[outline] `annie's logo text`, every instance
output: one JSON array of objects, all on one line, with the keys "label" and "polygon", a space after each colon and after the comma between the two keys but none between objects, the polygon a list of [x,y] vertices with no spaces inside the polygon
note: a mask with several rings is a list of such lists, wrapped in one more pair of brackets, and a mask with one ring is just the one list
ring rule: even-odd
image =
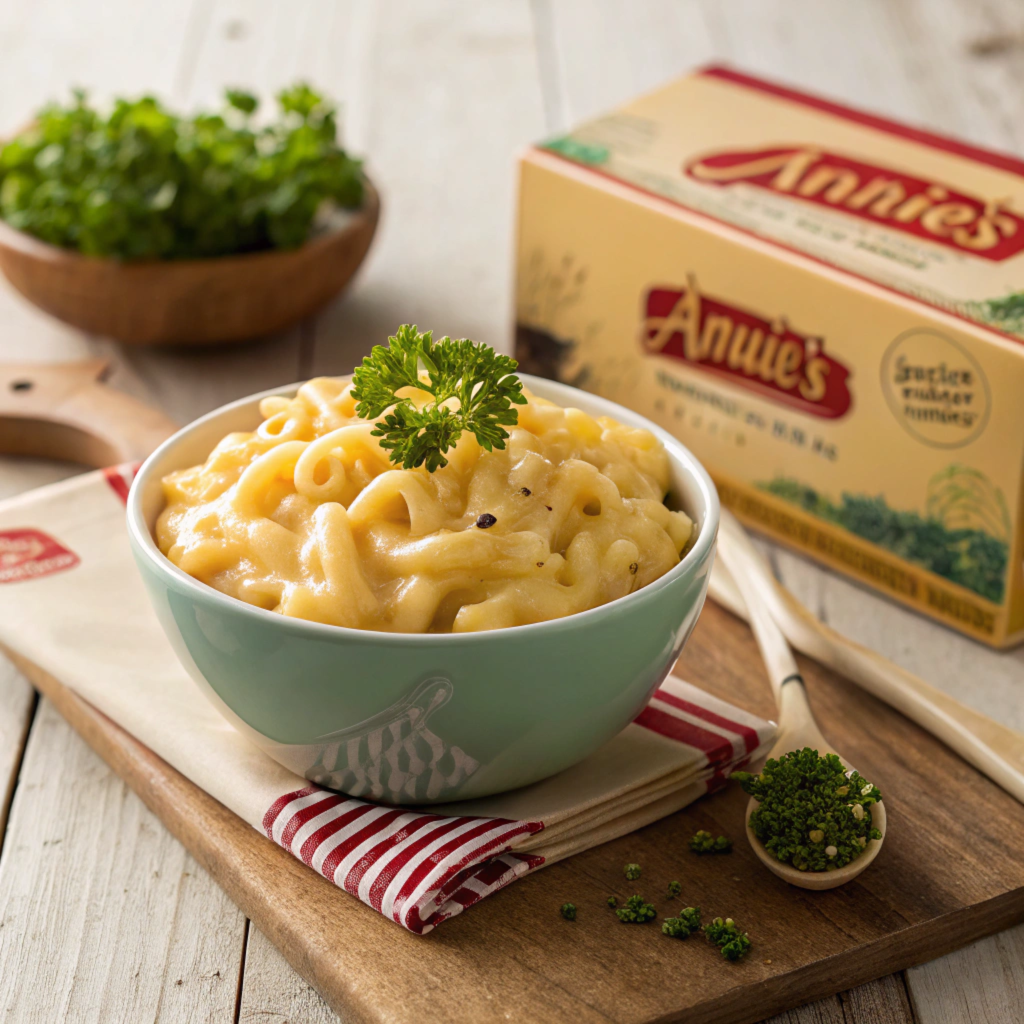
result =
[{"label": "annie's logo text", "polygon": [[959,193],[939,184],[810,147],[791,147],[746,151],[729,151],[706,156],[685,166],[685,173],[697,181],[719,186],[747,183],[844,212],[954,249],[994,261],[1006,260],[1024,250],[1024,220],[1003,208],[998,201],[987,201]]},{"label": "annie's logo text", "polygon": [[847,385],[849,370],[825,351],[822,339],[797,334],[781,319],[772,321],[700,293],[695,278],[690,274],[686,287],[656,287],[647,291],[640,341],[647,352],[681,360],[807,413],[826,418],[838,418],[847,412],[852,400]]}]

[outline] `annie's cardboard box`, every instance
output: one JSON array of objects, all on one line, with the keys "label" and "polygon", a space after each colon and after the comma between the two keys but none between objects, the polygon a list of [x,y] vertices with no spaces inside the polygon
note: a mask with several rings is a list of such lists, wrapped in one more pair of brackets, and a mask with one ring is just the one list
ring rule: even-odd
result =
[{"label": "annie's cardboard box", "polygon": [[708,68],[525,153],[521,163],[517,282],[517,354],[523,369],[567,381],[637,409],[679,436],[709,468],[724,500],[743,520],[879,590],[995,647],[1024,639],[1024,162],[909,128],[722,68]]}]

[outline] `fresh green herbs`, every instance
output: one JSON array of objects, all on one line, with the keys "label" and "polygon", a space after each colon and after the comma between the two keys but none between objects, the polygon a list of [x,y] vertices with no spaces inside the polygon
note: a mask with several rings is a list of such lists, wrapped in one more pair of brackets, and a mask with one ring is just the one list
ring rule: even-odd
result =
[{"label": "fresh green herbs", "polygon": [[567,902],[560,907],[560,915],[566,920],[571,921],[575,921],[577,916],[577,908],[575,904]]},{"label": "fresh green herbs", "polygon": [[677,881],[670,881],[668,885],[668,898],[676,898],[680,896],[682,889],[681,883]]},{"label": "fresh green herbs", "polygon": [[678,916],[665,918],[662,924],[662,931],[666,936],[684,939],[701,929],[701,911],[699,907],[688,907],[681,911]]},{"label": "fresh green herbs", "polygon": [[723,919],[718,917],[704,926],[704,933],[709,941],[720,948],[723,957],[727,960],[734,962],[744,957],[751,947],[751,941],[746,933],[741,932],[732,918]]},{"label": "fresh green herbs", "polygon": [[639,864],[633,863],[627,863],[624,867],[624,874],[627,880],[633,881],[638,880],[641,876],[641,869]]},{"label": "fresh green herbs", "polygon": [[306,84],[298,84],[278,93],[279,118],[263,127],[256,127],[257,98],[245,92],[228,90],[224,111],[184,117],[171,112],[150,95],[136,100],[118,99],[109,115],[100,114],[79,90],[68,105],[50,104],[39,111],[30,125],[0,148],[0,216],[12,226],[51,244],[90,255],[128,260],[201,258],[302,245],[309,238],[316,214],[326,203],[351,209],[361,204],[364,190],[361,164],[338,146],[334,106]]},{"label": "fresh green herbs", "polygon": [[[502,428],[516,424],[519,412],[511,406],[526,404],[520,379],[514,375],[516,360],[467,339],[432,341],[432,332],[421,333],[414,325],[402,325],[389,340],[389,347],[375,346],[354,373],[352,390],[360,417],[374,420],[386,413],[372,432],[389,453],[390,460],[408,470],[424,465],[430,473],[448,464],[445,456],[465,430],[473,433],[484,450],[503,449],[509,432]],[[420,407],[399,392],[411,387],[429,393],[433,400]]]},{"label": "fresh green herbs", "polygon": [[617,907],[618,903],[616,896],[609,896],[606,901],[609,908],[614,909]]},{"label": "fresh green herbs", "polygon": [[716,838],[710,833],[704,830],[699,830],[689,841],[690,850],[700,855],[712,853],[729,853],[732,849],[732,841],[722,834]]},{"label": "fresh green herbs", "polygon": [[656,911],[654,906],[646,901],[639,894],[627,898],[625,905],[615,911],[620,922],[642,924],[647,923],[656,917]]},{"label": "fresh green herbs", "polygon": [[879,830],[873,827],[870,807],[881,799],[880,791],[854,771],[848,775],[840,759],[834,754],[819,755],[816,750],[805,748],[768,761],[759,775],[736,771],[730,776],[759,803],[749,819],[750,827],[767,850],[780,861],[803,871],[825,871],[843,867],[861,854],[869,840],[882,838]]}]

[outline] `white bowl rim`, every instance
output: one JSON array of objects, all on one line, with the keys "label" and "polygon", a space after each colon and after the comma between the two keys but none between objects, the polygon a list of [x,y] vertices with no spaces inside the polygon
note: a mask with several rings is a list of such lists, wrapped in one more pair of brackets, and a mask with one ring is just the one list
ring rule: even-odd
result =
[{"label": "white bowl rim", "polygon": [[565,407],[579,407],[574,396],[582,396],[584,404],[596,404],[603,410],[597,415],[607,415],[624,424],[648,430],[660,439],[672,458],[696,483],[704,504],[704,522],[692,547],[672,569],[646,586],[613,601],[566,616],[523,625],[461,633],[404,633],[343,627],[285,615],[233,598],[185,573],[160,551],[142,513],[142,497],[155,466],[186,436],[227,413],[269,397],[293,395],[305,381],[271,388],[224,404],[184,426],[149,455],[136,474],[127,499],[127,526],[136,549],[143,552],[158,574],[168,574],[181,587],[195,592],[197,599],[211,600],[228,610],[263,623],[270,621],[287,631],[327,639],[344,639],[359,644],[384,643],[416,646],[454,643],[464,647],[487,643],[490,636],[555,631],[588,618],[611,616],[626,602],[652,598],[709,554],[715,543],[720,515],[719,497],[709,474],[689,449],[670,433],[646,418],[610,400],[563,383],[520,372],[516,374],[532,392]]}]

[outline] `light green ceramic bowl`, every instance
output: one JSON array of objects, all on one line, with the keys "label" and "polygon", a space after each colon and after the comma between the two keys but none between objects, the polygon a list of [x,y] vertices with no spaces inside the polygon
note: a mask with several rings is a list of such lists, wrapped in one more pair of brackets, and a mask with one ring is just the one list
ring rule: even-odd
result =
[{"label": "light green ceramic bowl", "polygon": [[230,404],[194,422],[164,443],[144,464],[130,492],[127,516],[132,549],[162,625],[184,667],[232,723],[285,767],[322,785],[381,802],[416,804],[461,800],[516,788],[545,778],[581,761],[634,719],[674,663],[697,620],[705,598],[719,521],[718,496],[705,470],[682,444],[649,421],[615,404],[564,385],[522,375],[532,392],[561,404],[651,430],[663,441],[673,465],[671,499],[694,518],[698,534],[682,561],[662,578],[626,597],[582,613],[542,623],[478,633],[415,635],[355,630],[303,621],[253,607],[197,582],[164,558],[151,534],[163,504],[161,478],[169,472],[203,462],[215,443],[229,431],[254,429],[259,422],[258,404],[266,395],[295,393],[295,386],[270,391]]}]

